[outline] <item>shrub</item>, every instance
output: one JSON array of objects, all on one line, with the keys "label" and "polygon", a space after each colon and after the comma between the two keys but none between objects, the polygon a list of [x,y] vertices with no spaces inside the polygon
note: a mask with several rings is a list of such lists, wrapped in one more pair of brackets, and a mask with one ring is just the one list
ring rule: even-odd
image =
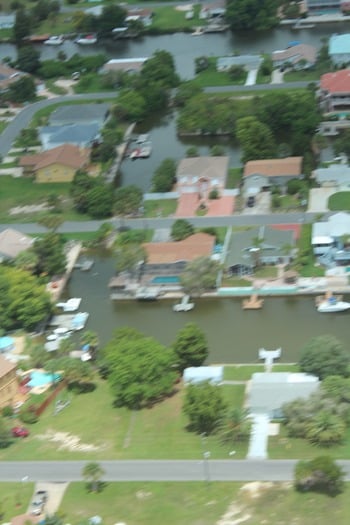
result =
[{"label": "shrub", "polygon": [[209,194],[209,198],[210,200],[214,200],[219,198],[219,194],[218,190],[214,188],[214,189],[211,190]]},{"label": "shrub", "polygon": [[12,406],[8,405],[2,409],[2,416],[5,417],[12,417],[14,413]]},{"label": "shrub", "polygon": [[19,419],[24,423],[29,424],[33,424],[37,422],[39,418],[37,414],[37,408],[38,407],[33,404],[29,404],[31,405],[24,405],[21,409],[19,415]]}]

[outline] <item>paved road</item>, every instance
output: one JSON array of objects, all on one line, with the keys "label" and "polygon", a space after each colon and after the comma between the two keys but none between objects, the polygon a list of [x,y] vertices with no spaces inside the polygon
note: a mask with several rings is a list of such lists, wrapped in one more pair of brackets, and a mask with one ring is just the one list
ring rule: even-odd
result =
[{"label": "paved road", "polygon": [[[207,460],[207,465],[201,460],[126,460],[124,461],[100,461],[99,463],[105,472],[103,480],[110,481],[202,481],[208,478],[213,481],[292,481],[296,460]],[[82,480],[82,470],[87,461],[25,462],[0,462],[0,481],[19,481],[27,475],[30,481],[44,481],[69,482]],[[346,472],[346,480],[350,481],[350,461],[339,462]]]},{"label": "paved road", "polygon": [[[227,226],[248,226],[278,224],[312,223],[319,214],[303,212],[295,213],[268,214],[262,215],[236,215],[221,217],[191,217],[186,219],[196,227],[205,227],[210,226],[214,227]],[[123,226],[127,226],[133,229],[153,229],[170,228],[175,219],[173,218],[154,218],[126,219],[114,218],[109,221],[117,228]],[[90,220],[86,221],[66,222],[60,226],[59,232],[63,233],[80,232],[89,232],[96,231],[102,223],[107,221]],[[48,230],[36,223],[16,223],[15,225],[7,224],[0,224],[0,231],[12,226],[24,233],[38,234]]]}]

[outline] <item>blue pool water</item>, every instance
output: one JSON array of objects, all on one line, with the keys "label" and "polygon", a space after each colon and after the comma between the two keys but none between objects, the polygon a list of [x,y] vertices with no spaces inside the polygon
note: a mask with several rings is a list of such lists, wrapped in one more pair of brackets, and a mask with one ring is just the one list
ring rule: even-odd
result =
[{"label": "blue pool water", "polygon": [[52,374],[45,372],[38,371],[34,371],[30,373],[30,381],[28,382],[28,386],[31,387],[44,386],[60,379],[60,375],[56,373],[57,374]]},{"label": "blue pool water", "polygon": [[157,276],[152,279],[152,283],[155,284],[177,284],[181,281],[180,280],[178,276]]}]

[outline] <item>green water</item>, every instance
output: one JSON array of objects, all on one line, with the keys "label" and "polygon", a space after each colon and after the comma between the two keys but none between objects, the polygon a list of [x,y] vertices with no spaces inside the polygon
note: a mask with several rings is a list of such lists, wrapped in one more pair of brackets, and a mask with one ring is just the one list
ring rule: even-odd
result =
[{"label": "green water", "polygon": [[242,311],[240,298],[203,299],[195,301],[196,305],[193,311],[185,313],[176,313],[172,311],[173,301],[142,302],[124,301],[109,301],[108,281],[114,272],[112,259],[99,259],[90,272],[74,271],[67,291],[71,297],[83,297],[80,310],[89,312],[90,316],[86,328],[97,331],[102,343],[106,343],[114,329],[125,325],[132,326],[145,333],[153,336],[165,344],[169,344],[174,340],[179,329],[190,321],[198,324],[206,334],[210,348],[209,363],[257,362],[258,349],[262,347],[269,349],[282,348],[282,362],[297,362],[300,349],[310,338],[324,334],[333,334],[348,346],[350,313],[321,314],[316,311],[313,297],[297,298],[292,296],[272,298],[265,298],[263,309],[255,311]]}]

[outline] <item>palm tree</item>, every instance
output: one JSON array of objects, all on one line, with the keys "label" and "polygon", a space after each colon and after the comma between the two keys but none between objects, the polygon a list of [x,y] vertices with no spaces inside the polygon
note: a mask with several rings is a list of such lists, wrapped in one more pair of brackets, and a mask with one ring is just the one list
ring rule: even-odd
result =
[{"label": "palm tree", "polygon": [[248,415],[246,410],[238,408],[235,408],[230,412],[226,418],[222,420],[219,429],[219,433],[222,443],[233,444],[239,441],[243,441],[247,440],[250,434],[251,424],[251,420],[246,416]]},{"label": "palm tree", "polygon": [[315,415],[307,426],[306,436],[309,441],[314,444],[324,446],[330,446],[334,444],[339,443],[343,440],[345,434],[346,426],[342,419],[338,415],[334,414],[328,410],[323,410]]},{"label": "palm tree", "polygon": [[101,479],[101,478],[105,473],[103,469],[98,462],[88,462],[84,467],[82,473],[83,476],[87,481],[90,485],[92,491],[97,493]]}]

